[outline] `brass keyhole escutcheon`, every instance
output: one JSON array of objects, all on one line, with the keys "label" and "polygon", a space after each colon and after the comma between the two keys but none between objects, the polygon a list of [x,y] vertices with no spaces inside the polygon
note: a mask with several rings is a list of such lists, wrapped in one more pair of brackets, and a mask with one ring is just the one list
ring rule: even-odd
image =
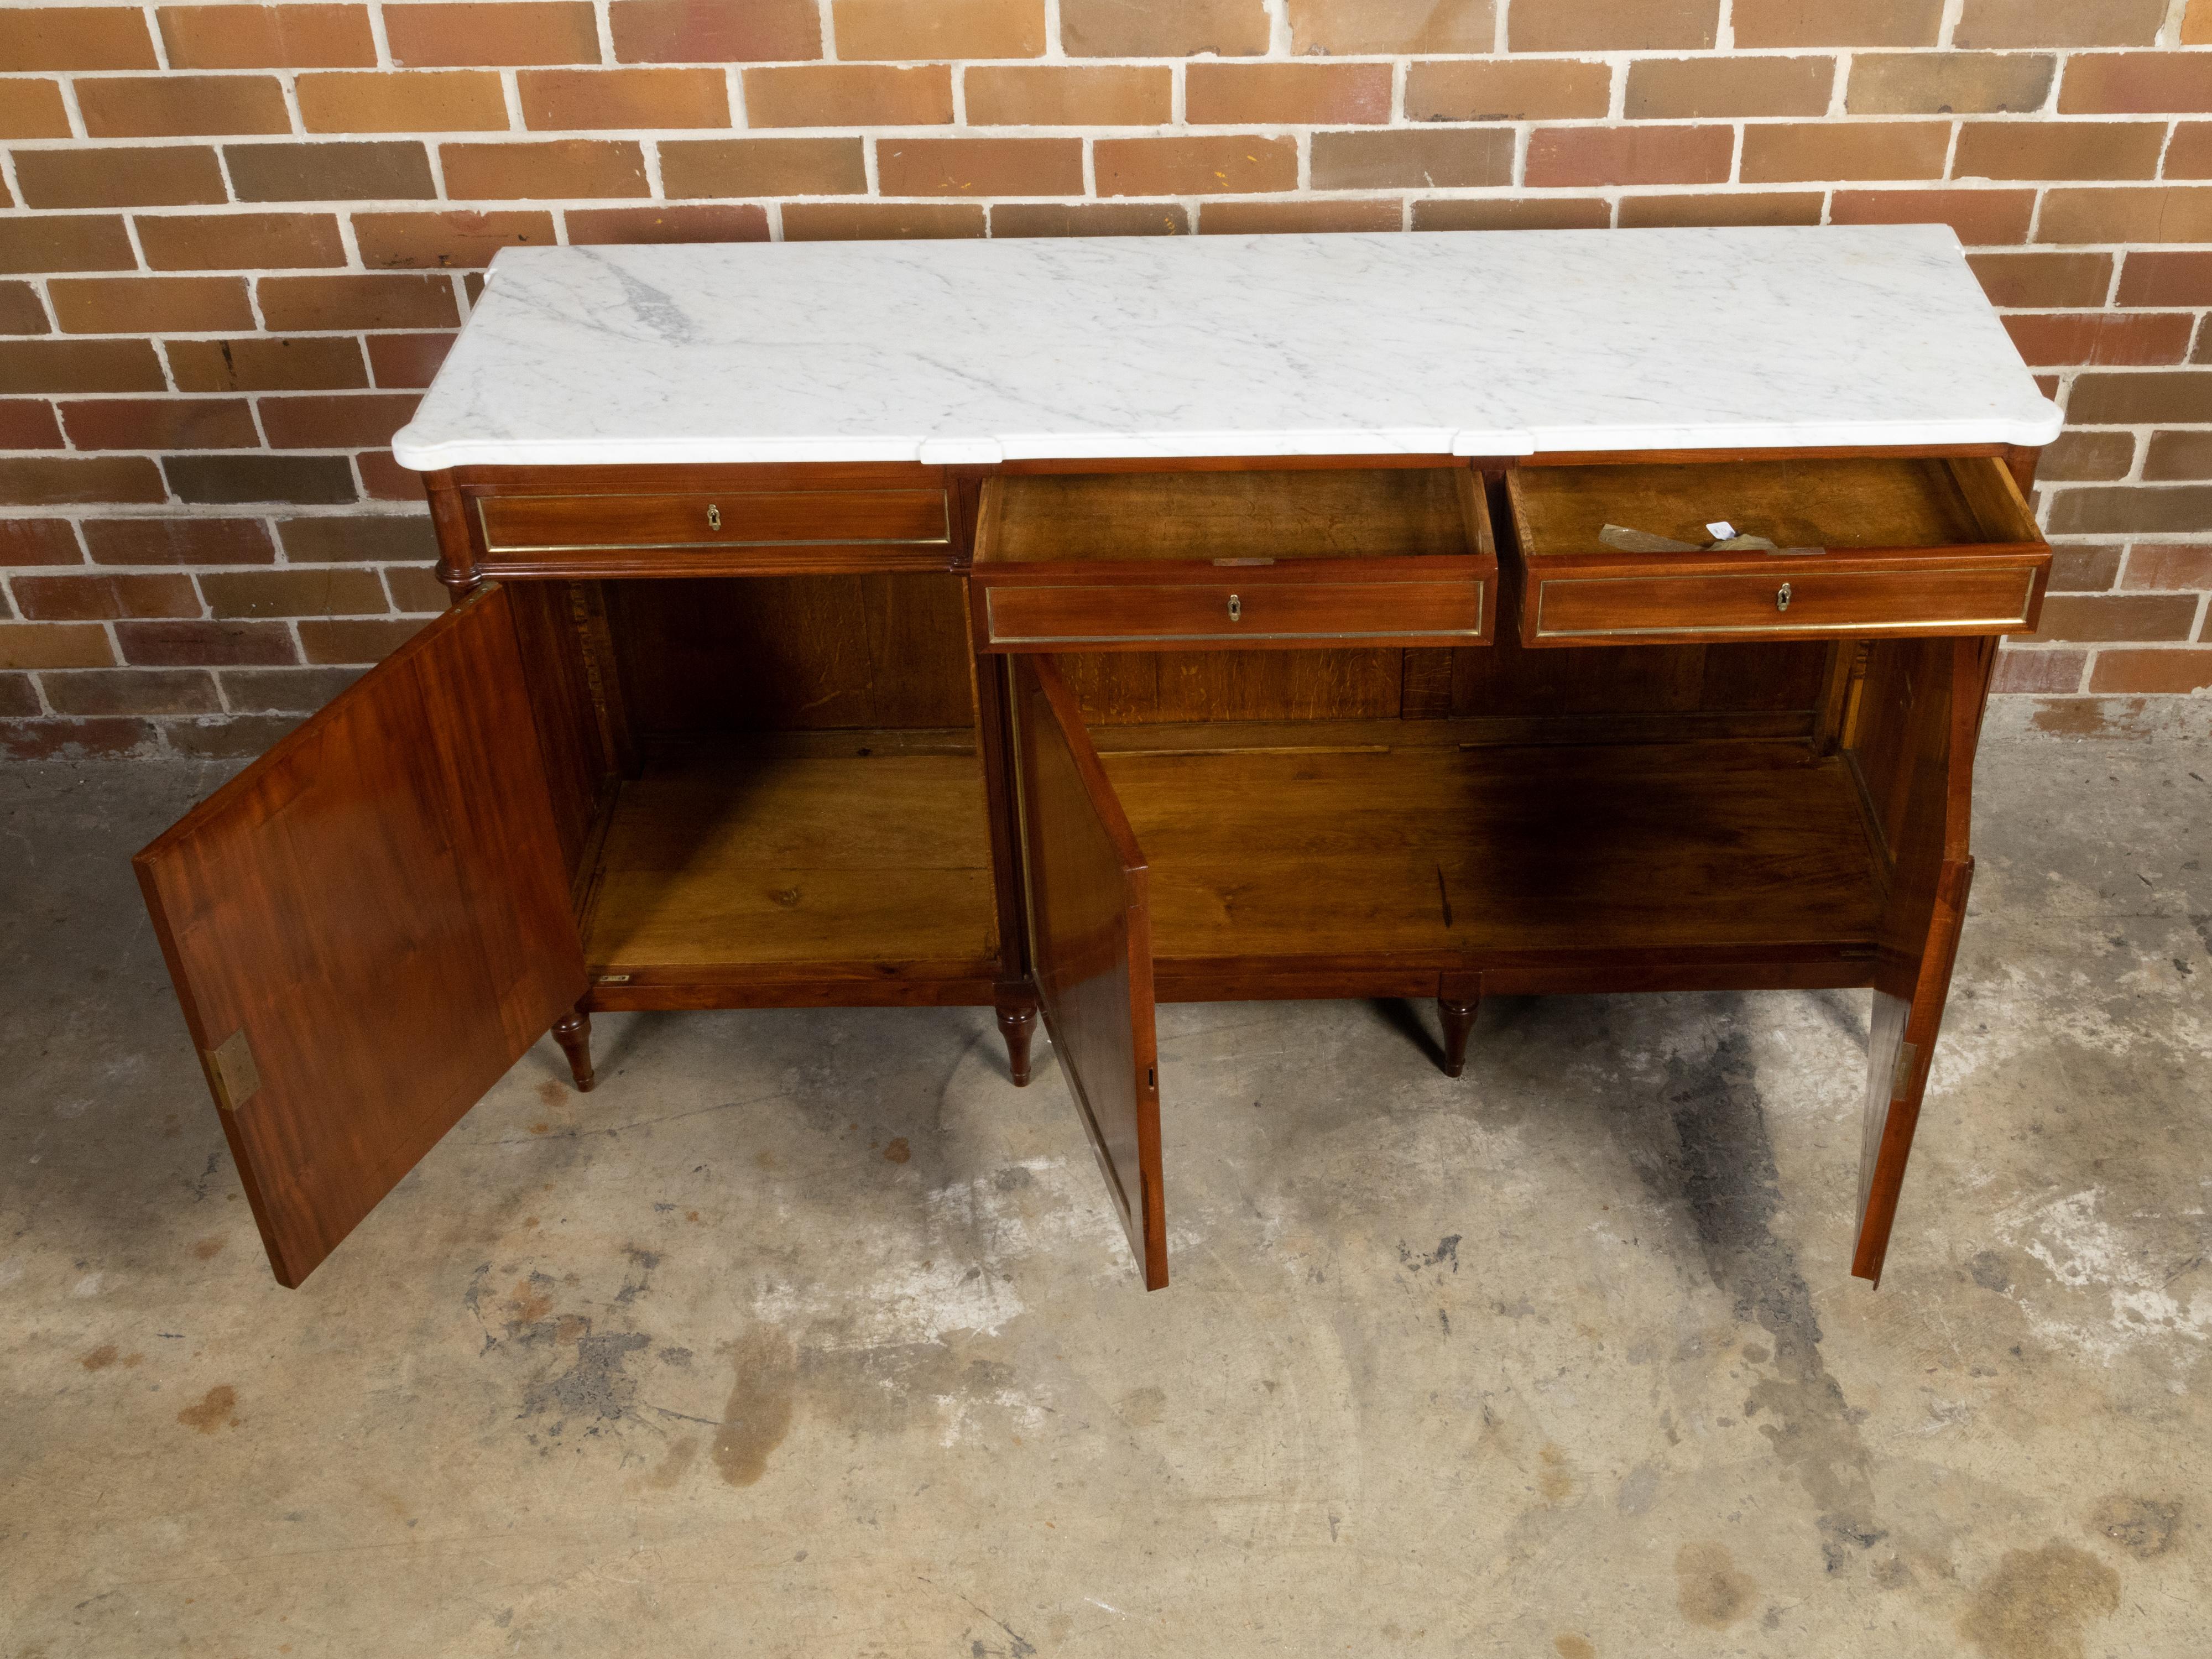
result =
[{"label": "brass keyhole escutcheon", "polygon": [[721,517],[718,505],[711,504],[707,508],[707,520],[709,529],[719,529],[721,525]]},{"label": "brass keyhole escutcheon", "polygon": [[1791,584],[1784,582],[1777,592],[1775,601],[1778,611],[1787,611],[1792,599]]},{"label": "brass keyhole escutcheon", "polygon": [[1228,598],[1227,609],[1230,620],[1233,623],[1241,621],[1242,607],[1240,596],[1232,592]]}]

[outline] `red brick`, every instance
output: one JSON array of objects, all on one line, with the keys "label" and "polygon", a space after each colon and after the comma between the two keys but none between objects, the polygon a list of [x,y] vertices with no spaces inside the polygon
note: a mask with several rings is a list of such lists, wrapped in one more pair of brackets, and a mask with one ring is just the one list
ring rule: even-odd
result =
[{"label": "red brick", "polygon": [[1190,228],[1187,211],[1180,203],[1092,202],[1038,204],[999,204],[990,210],[990,234],[995,239],[1049,236],[1082,236],[1187,234]]},{"label": "red brick", "polygon": [[1514,52],[1564,52],[1589,50],[1710,49],[1715,46],[1719,8],[1717,0],[1613,0],[1613,3],[1595,3],[1593,0],[1513,0],[1507,16],[1508,49]]},{"label": "red brick", "polygon": [[2156,174],[2166,131],[2163,123],[2057,122],[2027,119],[1966,122],[1961,126],[1951,171],[1954,177],[2036,180],[2065,179],[2149,179]]},{"label": "red brick", "polygon": [[1046,47],[1045,0],[935,0],[921,6],[909,0],[834,0],[834,30],[839,58],[848,61],[873,59],[903,61],[937,58],[999,58],[1042,56]]},{"label": "red brick", "polygon": [[447,196],[455,198],[639,198],[648,194],[641,148],[635,141],[554,140],[532,143],[442,144],[440,148]]},{"label": "red brick", "polygon": [[270,448],[345,448],[388,445],[392,434],[409,421],[419,399],[411,392],[387,394],[368,393],[263,398],[259,404],[262,424]]},{"label": "red brick", "polygon": [[1735,48],[1849,46],[1931,46],[1936,44],[1943,10],[1942,0],[1736,0],[1730,13]]},{"label": "red brick", "polygon": [[728,4],[720,0],[614,0],[609,10],[616,59],[626,63],[727,63],[812,59],[821,56],[822,44],[817,0],[746,0],[743,4]]},{"label": "red brick", "polygon": [[[4,83],[7,97],[0,101],[0,139],[69,138],[72,133],[58,82],[52,81],[13,80]],[[84,82],[80,87],[103,84],[97,82]]]},{"label": "red brick", "polygon": [[335,216],[325,214],[235,212],[205,215],[136,216],[139,238],[149,267],[154,270],[249,270],[343,266],[347,259]]},{"label": "red brick", "polygon": [[1292,56],[1319,54],[1339,56],[1489,52],[1494,39],[1494,13],[1492,0],[1289,0],[1287,9]]},{"label": "red brick", "polygon": [[1951,226],[1962,241],[1971,246],[2021,242],[2025,238],[2034,207],[2034,191],[2028,190],[1955,188],[1915,190],[1836,190],[1831,198],[1831,223],[1944,223]]},{"label": "red brick", "polygon": [[1401,129],[1382,131],[1316,132],[1310,139],[1310,179],[1315,190],[1478,187],[1510,184],[1516,139],[1510,127]]},{"label": "red brick", "polygon": [[731,120],[725,75],[720,69],[525,70],[516,76],[525,124],[532,130],[549,131],[656,129],[729,126]]},{"label": "red brick", "polygon": [[1845,106],[1851,114],[2033,112],[2042,110],[2056,73],[2057,59],[2048,53],[1916,52],[1856,53],[1850,66]]},{"label": "red brick", "polygon": [[2194,595],[2051,595],[2047,596],[2036,632],[2018,637],[2069,642],[2178,641],[2186,639],[2196,621],[2197,602]]},{"label": "red brick", "polygon": [[1412,204],[1412,229],[1417,232],[1437,231],[1604,228],[1613,224],[1613,205],[1601,197],[1547,197],[1416,199]]},{"label": "red brick", "polygon": [[160,738],[152,723],[141,720],[108,719],[66,720],[41,719],[0,724],[0,753],[18,760],[75,759],[137,757],[156,751]]},{"label": "red brick", "polygon": [[2045,243],[2212,242],[2212,188],[2176,185],[2123,186],[2095,188],[2054,187],[2046,191],[2035,239]]},{"label": "red brick", "polygon": [[2166,178],[2197,179],[2212,178],[2212,122],[2178,122],[2165,155],[2162,172]]},{"label": "red brick", "polygon": [[2179,44],[2185,46],[2212,44],[2212,0],[2188,0],[2180,26]]},{"label": "red brick", "polygon": [[1733,145],[1732,131],[1724,125],[1618,128],[1539,128],[1529,136],[1524,180],[1529,187],[1568,187],[1579,185],[1717,183],[1728,178]]},{"label": "red brick", "polygon": [[51,321],[35,289],[23,282],[0,282],[0,337],[51,333]]},{"label": "red brick", "polygon": [[1621,227],[1778,225],[1819,224],[1823,199],[1820,191],[1774,192],[1723,191],[1624,196],[1620,204],[1619,222]]},{"label": "red brick", "polygon": [[458,326],[459,317],[450,280],[441,276],[373,275],[260,278],[256,288],[265,325],[271,330],[328,331],[362,329],[414,329]]},{"label": "red brick", "polygon": [[394,610],[404,614],[436,615],[449,608],[450,598],[431,568],[425,566],[389,567],[383,572],[386,586],[391,593]]},{"label": "red brick", "polygon": [[1263,0],[1060,0],[1061,48],[1069,57],[1194,57],[1209,52],[1220,57],[1257,56],[1268,50],[1270,26]]},{"label": "red brick", "polygon": [[[2046,252],[1972,253],[1967,259],[1993,306],[2035,308],[2102,307],[2111,286],[2113,257],[2105,253]],[[2212,256],[2208,256],[2208,278],[2212,280]]]},{"label": "red brick", "polygon": [[1953,35],[1956,45],[1973,48],[2028,46],[2077,46],[2148,45],[2154,42],[2166,9],[2166,0],[1966,0]]},{"label": "red brick", "polygon": [[335,562],[348,563],[428,562],[438,557],[438,546],[430,520],[425,514],[383,514],[288,519],[280,523],[280,532],[287,558],[294,562]]},{"label": "red brick", "polygon": [[2212,544],[2139,543],[2130,549],[2122,586],[2130,590],[2194,591],[2212,588]]},{"label": "red brick", "polygon": [[1079,196],[1084,190],[1081,140],[1075,138],[989,138],[917,139],[885,137],[877,139],[878,193],[882,196]]},{"label": "red brick", "polygon": [[96,564],[132,566],[179,566],[260,564],[274,562],[274,546],[266,526],[258,519],[205,519],[165,516],[158,518],[87,520],[82,528],[92,561]]},{"label": "red brick", "polygon": [[425,147],[415,140],[228,145],[223,154],[237,197],[245,202],[425,199],[436,196]]},{"label": "red brick", "polygon": [[182,574],[120,574],[103,573],[78,575],[17,576],[11,582],[21,616],[31,621],[88,622],[124,618],[198,617],[204,611],[190,577]]},{"label": "red brick", "polygon": [[[664,204],[635,208],[570,209],[566,215],[568,240],[572,245],[743,242],[768,241],[770,234],[765,209],[755,204],[675,205]],[[663,146],[664,187],[665,184],[666,155]]]},{"label": "red brick", "polygon": [[950,70],[945,64],[903,68],[877,65],[821,65],[745,70],[742,77],[747,126],[757,129],[837,126],[903,126],[950,124],[953,118]]},{"label": "red brick", "polygon": [[42,680],[48,701],[58,714],[79,716],[216,714],[223,708],[212,675],[203,669],[92,669],[46,674]]},{"label": "red brick", "polygon": [[1835,70],[1834,59],[1823,56],[1780,58],[1651,58],[1630,65],[1623,112],[1631,118],[1709,118],[1820,115],[1827,110]]},{"label": "red brick", "polygon": [[0,719],[34,716],[41,713],[41,705],[28,673],[18,672],[0,674]]},{"label": "red brick", "polygon": [[380,660],[420,630],[427,619],[394,620],[303,621],[297,624],[304,655],[310,664],[370,664]]},{"label": "red brick", "polygon": [[65,447],[53,405],[43,400],[27,398],[0,398],[0,450],[58,449]]},{"label": "red brick", "polygon": [[281,622],[194,621],[118,623],[114,629],[125,662],[134,665],[164,667],[294,664],[299,660],[289,629]]},{"label": "red brick", "polygon": [[88,137],[100,138],[289,133],[291,125],[279,82],[273,76],[248,75],[199,76],[173,74],[151,76],[80,79],[76,84],[76,97]]},{"label": "red brick", "polygon": [[123,218],[117,216],[75,214],[37,215],[0,215],[0,271],[40,275],[68,271],[128,270],[137,264]]},{"label": "red brick", "polygon": [[388,449],[360,451],[353,459],[362,481],[364,497],[372,501],[398,501],[417,506],[428,502],[423,475],[399,465]]},{"label": "red brick", "polygon": [[2092,52],[2069,57],[2061,79],[2057,108],[2063,113],[2130,113],[2195,112],[2212,111],[2212,73],[2203,55],[2181,52]]},{"label": "red brick", "polygon": [[2091,670],[2089,690],[2095,693],[2144,694],[2186,694],[2212,688],[2212,650],[2172,649],[2122,649],[2099,652]]},{"label": "red brick", "polygon": [[2100,431],[2063,432],[2041,452],[2036,477],[2043,482],[2103,482],[2124,478],[2134,463],[2135,435],[2124,431]]},{"label": "red brick", "polygon": [[2086,373],[2075,378],[2068,404],[2069,423],[2077,425],[2164,423],[2168,424],[2212,424],[2212,373],[2182,370],[2136,373]]},{"label": "red brick", "polygon": [[0,505],[56,505],[84,503],[160,501],[165,498],[160,476],[152,461],[142,457],[0,459]]},{"label": "red brick", "polygon": [[1295,200],[1264,198],[1249,200],[1209,199],[1200,207],[1200,234],[1300,234],[1326,232],[1397,230],[1401,227],[1402,206],[1397,199]]},{"label": "red brick", "polygon": [[1780,123],[1748,125],[1745,130],[1740,177],[1746,183],[1837,179],[1924,179],[1942,177],[1951,133],[1948,122]]},{"label": "red brick", "polygon": [[170,68],[191,69],[373,67],[377,61],[367,6],[355,4],[213,4],[161,7],[157,14]]},{"label": "red brick", "polygon": [[703,197],[860,194],[867,190],[863,140],[853,137],[752,138],[664,142],[659,147],[664,192],[671,198]]},{"label": "red brick", "polygon": [[197,332],[255,327],[243,276],[110,276],[55,279],[47,287],[58,325],[68,333],[115,333],[167,331]]},{"label": "red brick", "polygon": [[1405,115],[1411,121],[1481,121],[1568,119],[1605,117],[1610,106],[1612,69],[1606,64],[1568,61],[1492,59],[1412,64],[1408,68],[1405,95]]},{"label": "red brick", "polygon": [[1097,192],[1101,197],[1249,193],[1295,189],[1298,179],[1295,141],[1245,135],[1194,136],[1096,140],[1092,148]]},{"label": "red brick", "polygon": [[2123,535],[2195,533],[2212,525],[2212,484],[2180,484],[2081,486],[2051,492],[2048,521],[2052,534]]},{"label": "red brick", "polygon": [[70,438],[76,448],[152,450],[258,448],[261,447],[249,406],[244,399],[195,398],[108,398],[65,402],[60,408]]},{"label": "red brick", "polygon": [[2053,547],[2048,585],[2051,592],[2102,592],[2111,590],[2118,574],[2122,547],[2116,544],[2060,544]]},{"label": "red brick", "polygon": [[983,236],[986,227],[984,210],[979,204],[966,203],[824,202],[786,204],[782,209],[783,234],[787,240],[899,240]]},{"label": "red brick", "polygon": [[64,149],[15,151],[16,180],[26,206],[70,209],[220,204],[228,199],[214,150],[202,146],[77,146]]},{"label": "red brick", "polygon": [[72,521],[64,519],[0,518],[0,568],[33,566],[64,566],[82,564],[84,557]]},{"label": "red brick", "polygon": [[359,343],[352,337],[258,336],[226,339],[172,340],[163,343],[173,377],[179,391],[199,392],[282,390],[323,390],[363,386],[368,383]]},{"label": "red brick", "polygon": [[2142,472],[2144,479],[2160,481],[2212,479],[2212,432],[2171,431],[2152,434]]},{"label": "red brick", "polygon": [[0,9],[0,71],[152,70],[158,63],[140,9],[121,5],[50,7],[16,5]]},{"label": "red brick", "polygon": [[2195,319],[2187,313],[2174,312],[2117,314],[2109,313],[2017,314],[2002,319],[2024,360],[2033,366],[2112,365],[2135,366],[2180,363],[2186,354]]},{"label": "red brick", "polygon": [[33,393],[159,391],[165,386],[152,345],[144,340],[21,340],[0,342],[0,393]]},{"label": "red brick", "polygon": [[1255,125],[1382,123],[1390,119],[1393,70],[1387,64],[1242,64],[1200,61],[1186,67],[1185,119],[1191,125]]},{"label": "red brick", "polygon": [[1172,101],[1171,71],[1166,66],[978,65],[967,68],[963,81],[967,121],[972,125],[1103,126],[1165,125],[1170,118]]},{"label": "red brick", "polygon": [[215,617],[222,619],[383,615],[389,610],[384,588],[373,571],[330,567],[271,569],[246,573],[206,573],[199,575],[199,586]]},{"label": "red brick", "polygon": [[0,623],[0,669],[43,669],[107,666],[115,660],[105,629],[100,625],[69,624]]},{"label": "red brick", "polygon": [[1991,685],[1992,693],[2072,694],[2079,690],[2087,658],[2085,652],[2060,650],[2024,650],[2007,647],[1998,654]]},{"label": "red brick", "polygon": [[535,210],[482,212],[461,210],[442,212],[356,213],[352,219],[362,264],[373,270],[423,268],[483,268],[500,248],[511,246],[551,246],[557,241],[551,214]]},{"label": "red brick", "polygon": [[387,3],[383,15],[394,64],[412,66],[512,65],[596,62],[600,58],[596,24],[588,0],[524,0],[520,3],[498,3],[492,0],[453,0],[448,3]]},{"label": "red brick", "polygon": [[259,669],[226,669],[220,675],[228,708],[242,713],[309,714],[325,705],[359,679],[361,670],[352,668],[301,667]]},{"label": "red brick", "polygon": [[426,388],[451,349],[456,336],[444,332],[371,335],[365,341],[375,384],[380,388]]},{"label": "red brick", "polygon": [[352,468],[343,458],[239,454],[167,457],[162,466],[171,488],[182,501],[199,504],[233,504],[264,501],[329,504],[355,501],[358,497]]},{"label": "red brick", "polygon": [[304,129],[313,133],[405,133],[507,129],[508,117],[500,77],[495,72],[465,70],[416,72],[382,72],[309,74],[298,76],[297,94]]},{"label": "red brick", "polygon": [[218,760],[247,760],[261,757],[301,723],[292,716],[233,716],[222,719],[171,722],[163,732],[172,751],[185,757]]}]

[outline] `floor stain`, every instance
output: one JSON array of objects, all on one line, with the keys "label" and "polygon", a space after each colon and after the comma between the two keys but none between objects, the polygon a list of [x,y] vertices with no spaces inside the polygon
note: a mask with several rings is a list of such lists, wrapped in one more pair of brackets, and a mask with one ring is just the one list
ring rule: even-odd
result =
[{"label": "floor stain", "polygon": [[2009,1550],[1977,1589],[1972,1605],[1958,1621],[1958,1631],[1991,1659],[2081,1659],[2086,1651],[2083,1627],[2088,1621],[2110,1616],[2119,1606],[2119,1577],[2113,1569],[2077,1547],[2054,1540],[2037,1550]]},{"label": "floor stain", "polygon": [[199,1260],[204,1261],[211,1259],[225,1247],[228,1236],[224,1234],[214,1234],[200,1240],[192,1246],[192,1254]]},{"label": "floor stain", "polygon": [[98,1371],[115,1364],[118,1358],[118,1349],[112,1343],[101,1345],[81,1357],[80,1364],[88,1371]]},{"label": "floor stain", "polygon": [[1730,1553],[1718,1542],[1686,1542],[1679,1548],[1675,1562],[1678,1607],[1685,1620],[1713,1631],[1723,1629],[1746,1615],[1756,1594],[1757,1585],[1747,1577],[1735,1571]]},{"label": "floor stain", "polygon": [[903,1164],[909,1161],[911,1152],[908,1139],[903,1137],[894,1138],[884,1149],[883,1156],[885,1160],[898,1164]]},{"label": "floor stain", "polygon": [[510,1332],[514,1333],[545,1319],[553,1310],[555,1283],[548,1275],[533,1273],[518,1281],[507,1302],[513,1316],[509,1322]]},{"label": "floor stain", "polygon": [[695,1459],[699,1449],[699,1441],[696,1436],[684,1436],[672,1443],[662,1461],[647,1475],[647,1484],[655,1489],[668,1490],[677,1486]]},{"label": "floor stain", "polygon": [[542,1081],[535,1088],[540,1103],[548,1108],[558,1108],[563,1103],[568,1091],[567,1087],[556,1080],[549,1079]]},{"label": "floor stain", "polygon": [[1596,1650],[1588,1639],[1578,1634],[1562,1632],[1553,1637],[1553,1646],[1560,1659],[1595,1659]]},{"label": "floor stain", "polygon": [[726,1481],[735,1487],[756,1484],[766,1472],[769,1457],[788,1433],[794,1414],[798,1357],[790,1339],[779,1330],[761,1325],[749,1332],[736,1344],[734,1356],[735,1381],[713,1443],[711,1457]]},{"label": "floor stain", "polygon": [[2110,1540],[2139,1560],[2148,1560],[2166,1553],[2175,1547],[2175,1535],[2181,1512],[2179,1504],[2116,1493],[2100,1503],[2085,1522],[2088,1530]]},{"label": "floor stain", "polygon": [[225,1425],[236,1427],[239,1420],[234,1414],[236,1406],[236,1394],[231,1385],[220,1385],[209,1390],[198,1404],[176,1413],[176,1421],[205,1434],[211,1434]]},{"label": "floor stain", "polygon": [[572,1417],[596,1422],[621,1419],[629,1411],[637,1384],[625,1371],[627,1356],[650,1345],[650,1338],[635,1331],[591,1334],[588,1319],[565,1316],[561,1325],[574,1331],[573,1336],[556,1339],[563,1347],[573,1339],[577,1358],[569,1370],[530,1384],[526,1389],[521,1414],[525,1416],[555,1415],[554,1434]]},{"label": "floor stain", "polygon": [[1117,1410],[1125,1423],[1134,1428],[1146,1428],[1157,1425],[1165,1415],[1166,1395],[1164,1389],[1155,1384],[1130,1390],[1122,1395],[1117,1404]]},{"label": "floor stain", "polygon": [[1556,1443],[1546,1442],[1539,1451],[1539,1489],[1547,1503],[1559,1504],[1571,1496],[1575,1489],[1575,1480],[1565,1451]]}]

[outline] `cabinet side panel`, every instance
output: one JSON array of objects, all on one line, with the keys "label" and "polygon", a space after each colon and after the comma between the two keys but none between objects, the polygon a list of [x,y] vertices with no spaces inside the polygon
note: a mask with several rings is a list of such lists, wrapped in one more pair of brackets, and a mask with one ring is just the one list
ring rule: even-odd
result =
[{"label": "cabinet side panel", "polygon": [[605,793],[616,773],[591,684],[578,610],[581,584],[547,581],[518,581],[504,585],[514,612],[515,630],[530,696],[530,707],[547,775],[555,828],[572,884],[577,876]]}]

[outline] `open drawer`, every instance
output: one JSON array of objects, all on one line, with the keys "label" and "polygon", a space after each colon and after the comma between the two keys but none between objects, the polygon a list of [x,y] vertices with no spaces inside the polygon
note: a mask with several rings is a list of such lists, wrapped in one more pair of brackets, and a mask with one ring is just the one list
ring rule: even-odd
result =
[{"label": "open drawer", "polygon": [[1211,649],[1466,645],[1488,641],[1495,609],[1496,557],[1480,480],[1465,466],[1359,470],[1029,475],[993,477],[983,485],[972,575],[977,639],[991,652]]},{"label": "open drawer", "polygon": [[[1508,489],[1526,588],[1520,618],[1520,641],[1529,647],[2002,633],[2032,629],[2039,611],[2051,556],[2009,472],[1996,458],[1863,458],[1522,467],[1508,475]],[[1775,550],[1713,545],[1726,532],[1772,542]]]}]

